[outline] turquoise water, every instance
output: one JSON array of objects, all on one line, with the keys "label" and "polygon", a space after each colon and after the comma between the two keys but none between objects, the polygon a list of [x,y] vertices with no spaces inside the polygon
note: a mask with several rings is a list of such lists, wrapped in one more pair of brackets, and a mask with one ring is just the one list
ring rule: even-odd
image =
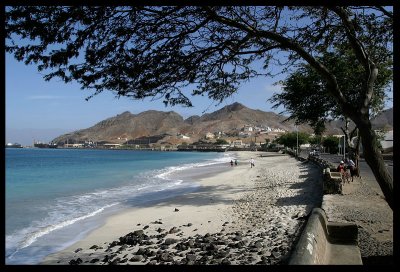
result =
[{"label": "turquoise water", "polygon": [[[199,173],[202,167],[213,165],[218,166],[231,160],[230,155],[226,153],[168,152],[115,150],[40,149],[6,149],[6,264],[34,264],[40,262],[46,255],[62,249],[78,240],[101,223],[105,216],[128,207],[136,207],[154,201],[194,191],[199,185],[187,175],[189,169]],[[186,173],[180,178],[179,173]]]}]

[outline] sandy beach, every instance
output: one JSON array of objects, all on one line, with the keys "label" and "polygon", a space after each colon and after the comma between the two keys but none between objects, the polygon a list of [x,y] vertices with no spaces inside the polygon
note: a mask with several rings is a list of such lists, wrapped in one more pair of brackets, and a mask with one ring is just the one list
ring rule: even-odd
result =
[{"label": "sandy beach", "polygon": [[[82,240],[63,250],[47,257],[41,264],[128,264],[132,265],[157,264],[285,264],[298,238],[306,217],[314,207],[320,207],[322,199],[322,175],[316,166],[298,161],[290,156],[278,153],[258,152],[244,152],[235,152],[239,165],[231,167],[227,161],[227,171],[198,179],[202,187],[194,192],[165,200],[149,206],[131,208],[108,218],[105,224],[92,232]],[[250,167],[250,158],[255,158],[255,167]]]}]

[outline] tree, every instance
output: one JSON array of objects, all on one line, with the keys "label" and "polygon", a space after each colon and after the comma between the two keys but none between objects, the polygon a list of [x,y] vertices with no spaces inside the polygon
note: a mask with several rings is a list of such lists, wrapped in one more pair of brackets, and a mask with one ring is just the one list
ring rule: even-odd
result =
[{"label": "tree", "polygon": [[338,152],[339,138],[332,136],[328,136],[323,139],[322,144],[325,148],[327,148],[329,153],[332,154],[334,154]]},{"label": "tree", "polygon": [[291,133],[286,133],[277,138],[277,143],[284,145],[286,147],[293,148],[291,149],[297,148],[297,142],[299,146],[303,144],[308,143],[309,139],[309,135],[303,132],[299,132],[297,135],[297,132],[289,132]]},{"label": "tree", "polygon": [[[274,107],[276,108],[281,105],[285,106],[286,112],[290,113],[289,119],[296,119],[296,121],[302,123],[307,122],[313,127],[315,131],[321,133],[325,127],[325,122],[335,119],[340,119],[345,121],[345,128],[341,128],[346,137],[349,153],[358,167],[359,149],[359,139],[354,147],[350,141],[357,130],[357,126],[349,133],[349,124],[350,120],[342,114],[339,106],[333,98],[326,95],[326,85],[319,74],[308,64],[302,64],[300,68],[286,78],[286,80],[280,82],[283,86],[283,91],[272,96],[270,100],[275,103]],[[347,98],[350,103],[356,103],[363,94],[362,82],[364,77],[361,65],[345,46],[342,43],[338,48],[334,48],[334,52],[325,52],[319,60],[323,63],[335,74],[343,94]],[[392,64],[390,59],[388,62],[381,64],[380,70],[375,83],[375,93],[371,100],[371,113],[374,115],[382,111],[387,97],[386,91],[387,91],[392,78]]]},{"label": "tree", "polygon": [[224,139],[217,139],[214,144],[217,145],[225,145],[230,144]]},{"label": "tree", "polygon": [[[6,8],[6,50],[14,55],[18,60],[36,64],[40,72],[45,72],[45,80],[60,78],[66,82],[76,81],[85,89],[94,90],[89,98],[106,90],[115,93],[116,97],[123,96],[139,99],[146,97],[163,98],[165,103],[191,105],[185,86],[192,89],[191,95],[205,95],[217,101],[222,101],[236,91],[240,83],[256,76],[269,76],[273,74],[272,63],[281,65],[283,74],[303,63],[308,63],[326,84],[326,96],[332,97],[343,115],[351,119],[359,129],[366,161],[370,166],[382,190],[389,205],[393,207],[392,178],[386,168],[378,148],[376,136],[371,128],[370,115],[371,102],[375,94],[375,86],[381,64],[392,58],[393,24],[393,12],[384,7],[340,7],[336,6],[322,7],[227,6],[223,7],[191,6],[145,7],[91,6],[67,7],[47,6],[43,7],[15,6]],[[344,94],[335,72],[320,60],[323,54],[343,44],[360,65],[363,80],[360,84],[362,93],[355,104]],[[263,60],[265,72],[256,71],[250,63]]]},{"label": "tree", "polygon": [[319,148],[321,146],[322,142],[322,136],[320,135],[313,135],[315,136],[310,136],[308,141],[311,145],[313,147],[317,147]]}]

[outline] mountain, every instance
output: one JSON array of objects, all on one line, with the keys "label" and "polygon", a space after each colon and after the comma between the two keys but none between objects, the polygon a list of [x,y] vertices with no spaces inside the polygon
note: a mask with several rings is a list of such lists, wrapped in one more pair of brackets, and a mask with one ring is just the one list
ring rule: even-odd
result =
[{"label": "mountain", "polygon": [[[201,116],[192,116],[184,120],[182,116],[173,111],[166,112],[151,110],[137,114],[133,114],[127,111],[114,117],[104,120],[89,128],[80,130],[62,135],[52,141],[60,143],[71,142],[93,141],[123,142],[143,137],[164,135],[166,140],[171,143],[179,142],[177,135],[182,134],[189,135],[192,142],[202,138],[208,133],[222,132],[230,134],[238,133],[245,125],[264,127],[269,127],[273,129],[279,129],[287,131],[295,131],[296,127],[293,121],[285,121],[288,117],[274,113],[251,109],[239,103],[233,103],[214,112],[205,114]],[[374,122],[393,125],[393,110],[388,110],[376,118]],[[339,128],[344,123],[336,120],[326,124],[327,134],[342,134]],[[313,131],[311,127],[307,125],[300,125],[298,130],[303,132],[312,133]]]},{"label": "mountain", "polygon": [[371,122],[374,129],[382,129],[384,128],[389,129],[393,129],[393,108],[392,108],[385,110],[375,117]]},{"label": "mountain", "polygon": [[114,117],[104,120],[89,128],[80,130],[59,136],[52,141],[64,143],[68,140],[70,143],[89,140],[94,141],[109,141],[114,142],[115,140],[128,139],[133,139],[145,136],[159,135],[164,134],[169,134],[173,135],[179,132],[179,128],[184,125],[184,120],[180,115],[173,111],[167,112],[151,110],[135,115],[127,111]]},{"label": "mountain", "polygon": [[[278,128],[289,131],[293,131],[295,128],[293,121],[283,122],[287,117],[271,112],[266,112],[259,110],[250,109],[239,103],[234,103],[212,113],[206,114],[193,120],[193,125],[190,129],[196,133],[203,134],[210,132],[224,131],[225,132],[241,128],[246,125],[259,126],[268,126],[272,128]],[[310,132],[313,130],[308,125],[301,125],[299,130]]]}]

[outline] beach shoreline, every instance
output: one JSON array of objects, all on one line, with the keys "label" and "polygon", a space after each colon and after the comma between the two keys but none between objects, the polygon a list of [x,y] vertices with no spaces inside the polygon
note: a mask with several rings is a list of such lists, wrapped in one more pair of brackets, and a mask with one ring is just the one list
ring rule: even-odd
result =
[{"label": "beach shoreline", "polygon": [[[320,174],[313,165],[304,165],[287,155],[267,152],[243,152],[233,152],[239,161],[238,166],[231,167],[228,161],[226,168],[221,172],[197,176],[200,187],[194,192],[169,198],[147,206],[133,207],[107,218],[105,224],[89,233],[86,237],[63,250],[47,256],[40,264],[156,264],[165,262],[184,264],[210,263],[253,264],[262,263],[269,264],[284,263],[292,249],[307,215],[315,207],[320,206],[322,198]],[[207,248],[196,249],[195,244],[188,247],[183,244],[200,237],[213,237],[220,240],[220,244],[215,243]],[[202,258],[200,253],[203,249],[207,251],[214,250],[215,256],[211,258]],[[132,239],[132,234],[135,240],[139,234],[143,239],[137,239],[135,243],[126,242],[126,238]],[[227,241],[239,241],[240,238],[241,246],[234,246]],[[250,168],[250,158],[255,158],[255,167]],[[237,258],[239,253],[243,258]],[[229,251],[226,255],[221,253]],[[147,253],[143,252],[147,247]]]}]

